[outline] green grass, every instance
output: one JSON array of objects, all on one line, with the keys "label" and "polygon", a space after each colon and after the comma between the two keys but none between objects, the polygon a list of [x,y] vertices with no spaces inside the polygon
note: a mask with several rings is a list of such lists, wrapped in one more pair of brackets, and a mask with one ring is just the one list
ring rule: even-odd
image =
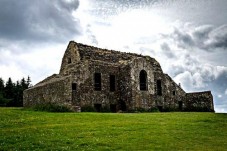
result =
[{"label": "green grass", "polygon": [[227,114],[201,113],[172,112],[168,113],[57,113],[30,111],[18,108],[0,108],[0,150],[127,150],[131,151],[146,150],[207,150],[227,150]]}]

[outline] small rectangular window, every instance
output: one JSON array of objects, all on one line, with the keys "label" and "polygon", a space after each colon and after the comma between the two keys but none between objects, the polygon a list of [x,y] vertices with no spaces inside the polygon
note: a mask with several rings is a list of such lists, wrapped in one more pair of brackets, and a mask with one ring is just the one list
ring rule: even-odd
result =
[{"label": "small rectangular window", "polygon": [[95,73],[94,76],[94,89],[97,91],[101,91],[101,73]]},{"label": "small rectangular window", "polygon": [[76,83],[72,83],[72,90],[76,91],[77,87],[77,84]]},{"label": "small rectangular window", "polygon": [[179,101],[178,104],[179,106],[179,110],[182,110],[183,106],[183,102],[181,101]]},{"label": "small rectangular window", "polygon": [[173,91],[173,95],[175,96],[176,95],[176,91]]},{"label": "small rectangular window", "polygon": [[161,80],[157,80],[157,94],[158,96],[162,96],[162,87]]},{"label": "small rectangular window", "polygon": [[111,92],[115,91],[115,85],[116,87],[115,82],[115,75],[110,75],[109,79],[110,83],[109,82],[110,86],[110,90]]},{"label": "small rectangular window", "polygon": [[68,58],[68,64],[72,63],[71,62],[71,58]]}]

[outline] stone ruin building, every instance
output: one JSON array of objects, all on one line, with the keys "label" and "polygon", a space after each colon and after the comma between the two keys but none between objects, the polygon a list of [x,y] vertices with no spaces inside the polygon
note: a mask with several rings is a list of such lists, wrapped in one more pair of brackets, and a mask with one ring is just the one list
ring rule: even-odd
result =
[{"label": "stone ruin building", "polygon": [[153,109],[157,109],[161,111],[214,111],[213,101],[213,97],[210,91],[191,93],[187,93],[177,84],[176,84],[168,74],[163,73],[161,66],[155,59],[150,57],[132,53],[128,53],[98,48],[70,41],[63,57],[59,74],[54,74],[40,82],[34,86],[24,91],[23,107],[30,107],[41,104],[53,103],[60,105],[66,105],[75,111],[86,110],[86,108],[91,108],[97,111],[101,111],[108,110],[114,112],[123,111],[127,112],[134,111],[152,111]]}]

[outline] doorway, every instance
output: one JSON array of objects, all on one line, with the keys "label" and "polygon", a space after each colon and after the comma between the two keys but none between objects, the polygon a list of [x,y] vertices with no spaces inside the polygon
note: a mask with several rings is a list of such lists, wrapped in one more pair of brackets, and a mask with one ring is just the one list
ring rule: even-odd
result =
[{"label": "doorway", "polygon": [[96,112],[101,112],[101,109],[102,105],[100,104],[94,104],[94,109],[95,107]]},{"label": "doorway", "polygon": [[124,101],[121,99],[120,98],[118,105],[119,103],[119,110],[124,111],[126,111],[127,110],[125,101]]},{"label": "doorway", "polygon": [[116,104],[110,104],[110,111],[114,113],[117,111],[116,106]]}]

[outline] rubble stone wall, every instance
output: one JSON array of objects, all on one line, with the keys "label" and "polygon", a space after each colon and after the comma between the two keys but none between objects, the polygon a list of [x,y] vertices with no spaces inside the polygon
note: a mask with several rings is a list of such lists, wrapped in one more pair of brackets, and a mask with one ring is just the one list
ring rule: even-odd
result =
[{"label": "rubble stone wall", "polygon": [[[186,93],[185,92],[183,89],[170,78],[169,75],[165,74],[164,73],[163,88],[163,95],[164,99],[163,104],[163,110],[182,110],[184,102],[183,99],[184,98]],[[182,104],[182,106],[180,105],[178,104]]]},{"label": "rubble stone wall", "polygon": [[[74,103],[81,106],[94,106],[94,104],[101,104],[102,107],[106,107],[107,108],[112,104],[117,104],[117,100],[120,98],[119,95],[119,85],[116,81],[116,87],[115,91],[111,92],[110,91],[110,85],[109,76],[111,75],[115,75],[117,82],[119,79],[119,70],[118,66],[115,66],[101,62],[96,61],[92,61],[89,63],[89,67],[86,74],[88,75],[86,79],[87,80],[85,80],[79,84],[79,87],[75,97]],[[97,73],[101,73],[101,90],[99,91],[95,90],[94,87],[94,74]],[[73,76],[76,78],[78,75]]]},{"label": "rubble stone wall", "polygon": [[81,44],[77,44],[77,48],[78,48],[81,59],[82,60],[98,60],[111,63],[116,63],[120,61],[130,60],[136,57],[142,56],[141,55],[130,53],[121,52],[117,51],[109,50],[98,48],[91,46],[89,46]]},{"label": "rubble stone wall", "polygon": [[46,83],[38,85],[35,87],[33,87],[24,91],[23,100],[23,105],[26,107],[30,107],[41,104],[49,103],[53,103],[63,105],[71,105],[71,97],[70,88],[68,84],[70,82],[70,78],[68,77],[65,78],[56,80]]},{"label": "rubble stone wall", "polygon": [[[148,110],[152,108],[158,107],[160,111],[181,110],[200,110],[213,111],[213,98],[210,91],[197,93],[186,93],[179,85],[175,83],[169,75],[163,73],[162,69],[159,63],[153,58],[136,54],[103,49],[85,45],[74,42],[71,41],[68,46],[62,59],[62,62],[59,74],[55,74],[45,79],[29,89],[24,91],[24,106],[33,106],[37,104],[54,103],[72,106],[72,108],[77,107],[84,107],[88,106],[94,108],[99,112],[99,108],[104,108],[116,111],[120,110],[124,111],[128,111],[140,109]],[[95,80],[94,76],[95,72],[101,74],[101,90],[95,90]],[[115,76],[115,91],[110,90],[110,75]],[[140,88],[142,84],[143,89]]]},{"label": "rubble stone wall", "polygon": [[[149,108],[155,107],[155,103],[153,98],[154,92],[154,73],[153,66],[149,58],[142,58],[142,57],[134,59],[131,65],[131,74],[132,92],[132,99],[135,110],[137,108],[143,108],[146,110],[151,109]],[[145,72],[146,74],[146,90],[140,90],[140,74],[141,72]]]},{"label": "rubble stone wall", "polygon": [[206,92],[201,92],[187,93],[185,97],[185,105],[184,110],[187,111],[212,111],[213,113],[214,109],[213,102],[213,97],[211,93],[211,91],[204,91]]}]

